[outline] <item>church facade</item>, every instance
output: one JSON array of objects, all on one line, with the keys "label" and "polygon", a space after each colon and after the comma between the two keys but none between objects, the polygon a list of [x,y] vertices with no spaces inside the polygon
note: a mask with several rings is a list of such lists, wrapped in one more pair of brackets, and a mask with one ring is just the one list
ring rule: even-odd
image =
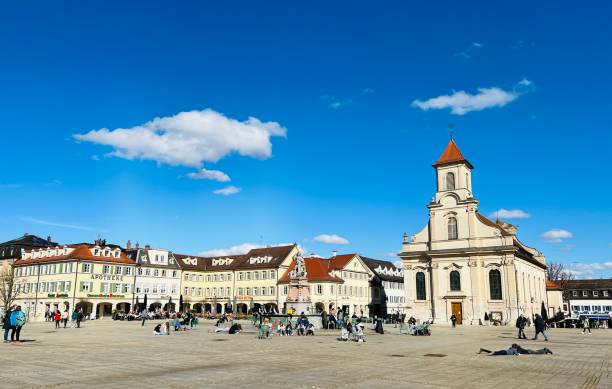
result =
[{"label": "church facade", "polygon": [[421,231],[410,237],[405,234],[400,256],[404,267],[404,281],[408,309],[406,314],[421,320],[433,320],[437,323],[448,323],[452,314],[456,315],[458,324],[479,324],[488,319],[502,324],[512,322],[522,313],[529,317],[540,312],[542,302],[546,302],[546,266],[544,256],[536,249],[526,246],[517,238],[517,227],[499,220],[493,221],[478,212],[479,201],[473,196],[472,179],[473,166],[462,154],[452,138],[443,153],[434,165],[437,189],[435,196],[427,206],[429,213],[429,222]]}]

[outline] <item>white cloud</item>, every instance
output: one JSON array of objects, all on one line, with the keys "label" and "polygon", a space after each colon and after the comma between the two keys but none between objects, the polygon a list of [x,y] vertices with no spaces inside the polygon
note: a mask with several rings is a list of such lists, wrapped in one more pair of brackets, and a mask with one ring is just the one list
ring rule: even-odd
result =
[{"label": "white cloud", "polygon": [[[254,243],[245,242],[228,248],[217,248],[200,252],[198,255],[208,257],[225,256],[240,255],[248,253],[250,250],[263,247],[267,247],[267,245]],[[277,244],[271,245],[272,247],[279,246],[289,246],[295,243],[279,243]],[[298,249],[305,255],[307,249],[298,244]]]},{"label": "white cloud", "polygon": [[319,242],[329,244],[343,244],[341,245],[349,244],[349,241],[345,238],[342,237],[335,234],[322,234],[317,236],[312,240]]},{"label": "white cloud", "polygon": [[208,170],[203,168],[197,172],[192,172],[187,174],[188,178],[197,180],[204,179],[217,181],[222,182],[226,182],[230,181],[230,177],[222,171],[216,170]]},{"label": "white cloud", "polygon": [[553,229],[546,232],[541,235],[545,242],[552,243],[560,243],[564,241],[562,240],[574,237],[572,233],[566,230],[560,229]]},{"label": "white cloud", "polygon": [[458,91],[454,92],[450,95],[443,95],[423,101],[417,99],[412,102],[412,106],[426,111],[432,109],[443,109],[450,108],[452,114],[459,115],[464,115],[473,111],[480,111],[488,108],[497,107],[502,107],[513,101],[519,97],[519,93],[512,91],[506,91],[497,87],[489,88],[478,88],[478,94],[471,94],[464,91]]},{"label": "white cloud", "polygon": [[319,98],[330,103],[328,103],[329,108],[336,110],[352,104],[354,100],[350,99],[340,99],[330,95],[324,95]]},{"label": "white cloud", "polygon": [[472,58],[472,53],[476,50],[483,48],[483,44],[482,44],[478,42],[473,42],[464,50],[460,52],[455,54],[455,55],[463,58],[467,60],[471,58]]},{"label": "white cloud", "polygon": [[253,116],[242,122],[228,117],[211,109],[206,109],[179,113],[173,116],[159,117],[136,127],[92,130],[87,133],[72,135],[78,141],[85,141],[110,146],[114,149],[109,155],[131,160],[136,159],[151,160],[163,164],[201,168],[203,162],[215,162],[228,155],[235,153],[244,156],[262,159],[269,158],[272,154],[271,136],[286,136],[286,129],[276,122],[263,122]]},{"label": "white cloud", "polygon": [[65,228],[81,230],[90,231],[95,231],[96,229],[91,227],[72,224],[61,223],[50,221],[39,219],[28,217],[19,217],[23,221],[43,225]]},{"label": "white cloud", "polygon": [[532,81],[529,80],[525,78],[522,79],[522,80],[518,82],[518,85],[523,86],[531,86],[533,84]]},{"label": "white cloud", "polygon": [[219,248],[203,251],[198,254],[199,255],[208,257],[223,256],[238,255],[245,254],[252,249],[262,247],[261,245],[253,243],[243,243],[238,245],[232,246],[228,248]]},{"label": "white cloud", "polygon": [[520,209],[508,210],[502,208],[495,212],[489,215],[492,218],[508,219],[529,218],[530,214]]},{"label": "white cloud", "polygon": [[577,277],[592,278],[593,276],[597,276],[602,277],[602,273],[608,272],[612,270],[612,261],[608,261],[606,262],[582,263],[574,263],[566,265],[568,272],[569,272]]},{"label": "white cloud", "polygon": [[224,188],[212,191],[215,195],[216,194],[227,196],[239,193],[242,189],[232,185],[231,185]]}]

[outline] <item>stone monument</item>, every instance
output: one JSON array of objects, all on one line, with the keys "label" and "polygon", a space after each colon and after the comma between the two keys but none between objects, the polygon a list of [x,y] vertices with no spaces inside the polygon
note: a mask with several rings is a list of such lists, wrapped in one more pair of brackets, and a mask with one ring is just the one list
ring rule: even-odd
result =
[{"label": "stone monument", "polygon": [[301,314],[303,311],[306,315],[313,314],[310,293],[309,283],[307,277],[307,272],[304,259],[299,252],[294,258],[296,265],[289,275],[289,291],[286,303],[286,309],[294,308],[296,316]]}]

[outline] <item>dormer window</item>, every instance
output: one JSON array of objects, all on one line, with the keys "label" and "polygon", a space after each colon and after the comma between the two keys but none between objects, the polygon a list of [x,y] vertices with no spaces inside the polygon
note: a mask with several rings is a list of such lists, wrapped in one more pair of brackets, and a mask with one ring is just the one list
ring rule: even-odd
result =
[{"label": "dormer window", "polygon": [[455,188],[455,177],[454,173],[450,172],[449,171],[446,175],[446,190],[454,190]]},{"label": "dormer window", "polygon": [[107,257],[110,255],[110,251],[109,250],[105,250],[104,252],[104,256]]},{"label": "dormer window", "polygon": [[99,254],[99,249],[95,248],[94,251],[94,256],[98,256]]},{"label": "dormer window", "polygon": [[119,258],[120,253],[121,252],[117,251],[115,253],[115,258]]},{"label": "dormer window", "polygon": [[448,220],[447,226],[448,234],[448,240],[454,240],[458,239],[457,223],[457,219],[454,217],[450,217]]}]

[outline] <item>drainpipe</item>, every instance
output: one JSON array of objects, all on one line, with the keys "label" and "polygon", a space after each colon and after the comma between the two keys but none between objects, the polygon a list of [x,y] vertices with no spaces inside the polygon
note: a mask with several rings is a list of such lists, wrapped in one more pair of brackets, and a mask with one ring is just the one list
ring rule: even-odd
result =
[{"label": "drainpipe", "polygon": [[34,316],[36,316],[37,311],[38,293],[39,289],[40,271],[40,264],[38,264],[37,267],[37,280],[35,292],[35,301],[34,312]]},{"label": "drainpipe", "polygon": [[77,286],[77,279],[79,266],[80,260],[77,260],[76,265],[75,277],[74,281],[73,292],[73,298],[72,309],[74,313],[75,307],[75,302]]},{"label": "drainpipe", "polygon": [[432,321],[432,325],[435,320],[435,309],[434,294],[433,275],[433,271],[432,262],[433,260],[430,256],[428,259],[430,284],[430,297],[431,305]]}]

